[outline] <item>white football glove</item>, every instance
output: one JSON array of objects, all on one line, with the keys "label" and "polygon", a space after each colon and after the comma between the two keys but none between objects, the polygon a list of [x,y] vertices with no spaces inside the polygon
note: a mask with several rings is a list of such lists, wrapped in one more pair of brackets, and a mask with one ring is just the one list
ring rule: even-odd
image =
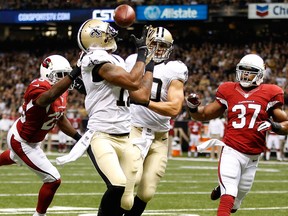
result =
[{"label": "white football glove", "polygon": [[187,106],[192,109],[196,109],[201,103],[199,97],[199,95],[195,93],[191,93],[191,94],[186,97],[188,98],[185,98]]},{"label": "white football glove", "polygon": [[264,121],[259,123],[261,124],[258,126],[257,131],[265,131],[273,129],[271,127],[271,123],[268,121]]},{"label": "white football glove", "polygon": [[86,53],[83,51],[82,50],[79,54],[79,59],[78,59],[76,64],[77,66],[77,67],[81,68],[82,62],[82,60]]},{"label": "white football glove", "polygon": [[265,131],[270,130],[276,133],[280,131],[282,127],[280,123],[276,122],[272,121],[274,120],[268,119],[265,121],[264,121],[257,123],[260,125],[257,127],[257,131]]}]

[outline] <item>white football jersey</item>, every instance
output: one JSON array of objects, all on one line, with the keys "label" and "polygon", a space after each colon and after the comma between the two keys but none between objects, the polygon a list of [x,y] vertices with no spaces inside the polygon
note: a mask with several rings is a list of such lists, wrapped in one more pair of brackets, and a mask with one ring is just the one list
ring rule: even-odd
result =
[{"label": "white football jersey", "polygon": [[83,80],[87,94],[85,98],[85,107],[88,113],[89,118],[87,128],[97,131],[113,134],[130,133],[130,124],[131,117],[130,112],[129,103],[127,103],[128,97],[128,91],[118,86],[113,85],[108,82],[100,77],[97,73],[93,73],[93,68],[95,68],[100,64],[107,62],[120,66],[125,68],[125,63],[123,59],[119,56],[107,53],[105,50],[101,50],[97,49],[97,50],[87,53],[82,60],[81,72]]},{"label": "white football jersey", "polygon": [[[179,80],[185,83],[188,78],[188,68],[183,62],[179,61],[171,61],[164,63],[156,64],[154,68],[153,77],[153,82],[150,99],[156,102],[163,101],[167,101],[168,90],[171,82],[174,80]],[[161,115],[143,106],[131,104],[131,111],[132,117],[131,121],[133,126],[140,127],[146,127],[158,132],[164,132],[170,130],[170,121],[171,117]],[[127,57],[125,61],[126,65],[126,70],[130,71],[134,65],[138,54],[134,54]]]}]

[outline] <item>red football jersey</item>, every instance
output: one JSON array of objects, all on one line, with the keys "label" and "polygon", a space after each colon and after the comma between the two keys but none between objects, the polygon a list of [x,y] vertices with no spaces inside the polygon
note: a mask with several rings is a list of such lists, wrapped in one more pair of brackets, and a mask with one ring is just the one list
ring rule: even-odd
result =
[{"label": "red football jersey", "polygon": [[68,90],[61,96],[57,99],[51,104],[46,107],[42,107],[35,105],[36,99],[43,93],[50,89],[51,85],[46,81],[41,79],[37,79],[32,81],[26,90],[24,96],[23,111],[20,119],[17,124],[17,129],[20,137],[28,142],[33,143],[39,142],[43,140],[48,132],[52,130],[55,125],[57,121],[63,114],[66,108],[67,102]]},{"label": "red football jersey", "polygon": [[277,104],[284,104],[284,92],[280,87],[270,84],[262,84],[256,88],[250,91],[244,91],[241,87],[239,83],[227,82],[220,85],[216,94],[216,100],[221,104],[226,107],[228,112],[226,129],[223,141],[225,144],[245,154],[259,154],[266,149],[266,132],[258,132],[256,122],[264,121],[269,118],[268,110]]},{"label": "red football jersey", "polygon": [[197,121],[188,121],[188,128],[191,134],[199,135],[201,131],[201,129],[203,125],[201,122]]}]

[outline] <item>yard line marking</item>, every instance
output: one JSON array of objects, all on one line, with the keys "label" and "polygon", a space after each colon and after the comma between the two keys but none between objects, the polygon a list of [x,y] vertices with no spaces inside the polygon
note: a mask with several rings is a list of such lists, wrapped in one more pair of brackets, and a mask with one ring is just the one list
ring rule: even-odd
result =
[{"label": "yard line marking", "polygon": [[[156,192],[156,195],[172,195],[176,194],[193,195],[204,195],[212,193],[210,192],[194,192],[190,191],[192,192]],[[102,197],[103,193],[102,192],[96,193],[98,192],[94,192],[90,193],[57,193],[56,196],[95,196],[95,195],[99,196],[101,195]],[[25,193],[23,194],[0,194],[0,197],[25,197],[25,196],[29,197],[34,196],[38,196],[38,193]],[[287,189],[286,191],[264,191],[260,190],[258,191],[251,191],[248,193],[257,194],[286,194],[288,193]]]},{"label": "yard line marking", "polygon": [[[54,206],[48,209],[48,211],[49,215],[58,214],[78,214],[78,216],[97,216],[97,214],[98,208],[86,207],[72,207],[58,206]],[[206,211],[204,212],[211,211],[217,211],[217,209],[215,208],[201,209],[190,208],[192,209],[176,209],[154,210],[145,210],[144,214],[142,215],[166,215],[191,216],[199,216],[196,214],[188,214],[185,212],[201,212]],[[3,215],[14,215],[29,214],[33,214],[35,210],[34,208],[3,208],[5,209],[0,209],[0,214]],[[275,207],[270,207],[248,208],[240,208],[241,211],[249,211],[270,210],[287,210],[288,206],[281,207],[277,207],[273,206]],[[183,213],[181,214],[179,215],[179,213]]]},{"label": "yard line marking", "polygon": [[[214,179],[216,180],[207,180],[203,181],[191,180],[164,180],[166,179],[161,180],[161,184],[166,183],[164,184],[175,183],[205,183],[217,183],[217,178]],[[103,184],[105,183],[101,180],[86,180],[80,181],[82,180],[75,181],[63,180],[62,178],[62,183],[65,184]],[[40,181],[34,181],[28,180],[24,181],[23,180],[19,181],[1,181],[2,186],[4,184],[39,184],[42,182]],[[276,183],[274,182],[281,183],[288,183],[288,179],[286,180],[256,180],[253,182],[258,183]]]}]

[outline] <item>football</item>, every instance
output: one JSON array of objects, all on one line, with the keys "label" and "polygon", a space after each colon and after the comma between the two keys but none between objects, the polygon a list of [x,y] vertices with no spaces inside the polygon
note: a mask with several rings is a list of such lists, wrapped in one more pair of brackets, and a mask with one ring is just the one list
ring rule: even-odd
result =
[{"label": "football", "polygon": [[113,17],[116,24],[117,25],[122,28],[126,28],[132,25],[135,21],[136,17],[134,9],[129,5],[125,4],[121,4],[123,5],[119,5],[114,11],[114,15]]}]

